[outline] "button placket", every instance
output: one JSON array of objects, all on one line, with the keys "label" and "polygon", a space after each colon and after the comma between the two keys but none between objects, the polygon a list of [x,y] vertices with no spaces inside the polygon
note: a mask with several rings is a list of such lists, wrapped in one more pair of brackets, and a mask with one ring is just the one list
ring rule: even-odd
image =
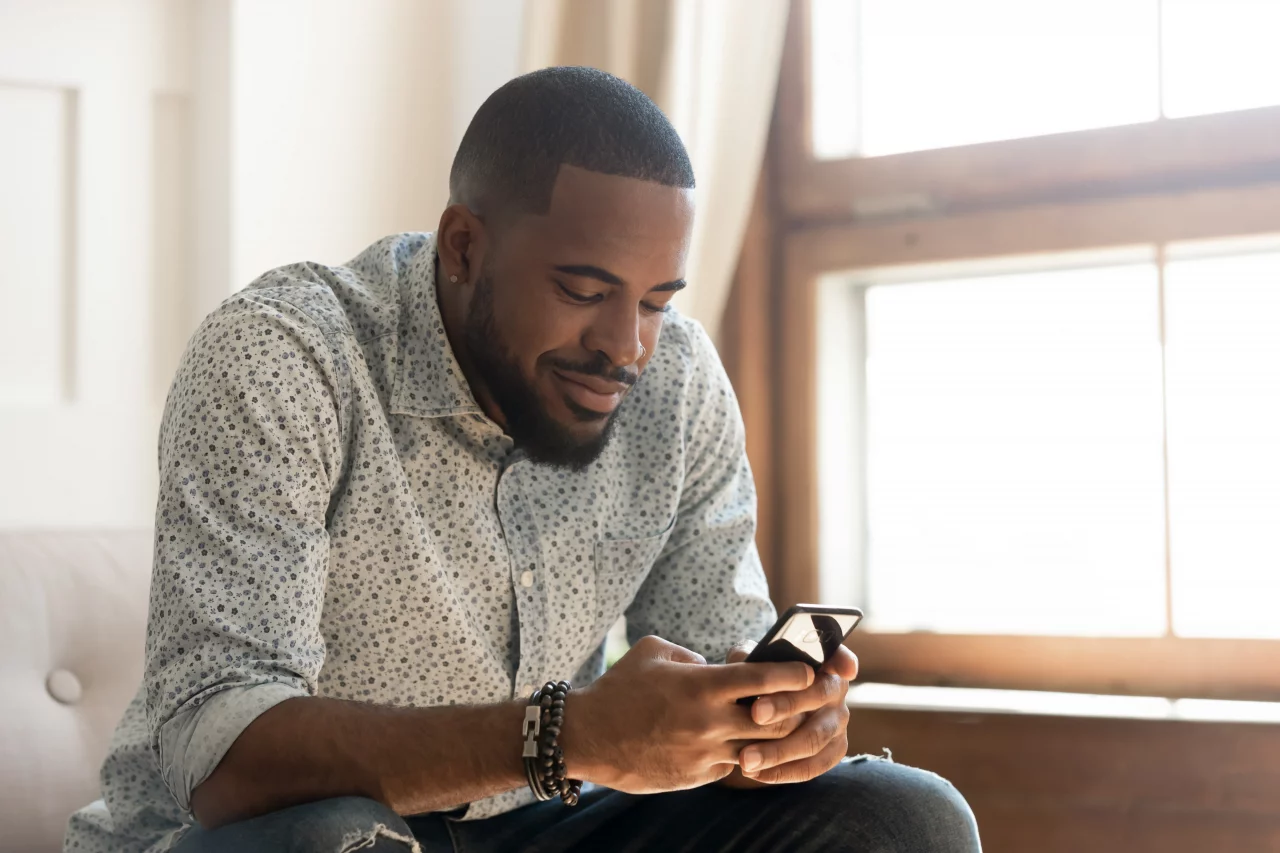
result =
[{"label": "button placket", "polygon": [[541,683],[547,666],[545,650],[541,647],[547,624],[545,603],[536,586],[539,548],[531,515],[525,505],[518,481],[519,471],[513,462],[503,471],[499,481],[497,506],[510,555],[512,576],[518,620],[519,644],[519,659],[514,683],[519,685],[516,698],[523,698],[532,693],[534,682]]}]

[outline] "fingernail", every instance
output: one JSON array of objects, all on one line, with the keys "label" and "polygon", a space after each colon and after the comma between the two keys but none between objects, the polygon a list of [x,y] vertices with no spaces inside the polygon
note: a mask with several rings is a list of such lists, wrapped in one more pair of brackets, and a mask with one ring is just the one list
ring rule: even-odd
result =
[{"label": "fingernail", "polygon": [[741,766],[744,772],[753,772],[761,766],[763,762],[763,758],[761,752],[757,749],[753,748],[749,748],[742,753],[741,762]]},{"label": "fingernail", "polygon": [[770,722],[775,712],[774,703],[769,698],[759,698],[755,703],[753,709],[753,715],[758,724],[763,725]]}]

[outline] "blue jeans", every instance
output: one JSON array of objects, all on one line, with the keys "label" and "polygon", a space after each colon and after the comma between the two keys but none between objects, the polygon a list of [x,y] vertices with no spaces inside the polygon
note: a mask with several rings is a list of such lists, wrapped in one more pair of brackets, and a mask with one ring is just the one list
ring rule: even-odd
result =
[{"label": "blue jeans", "polygon": [[979,853],[978,831],[970,808],[952,785],[934,774],[875,758],[854,759],[807,783],[744,791],[715,786],[659,795],[633,796],[598,787],[586,792],[578,807],[568,808],[556,801],[540,803],[484,820],[459,822],[436,814],[402,818],[378,802],[355,797],[327,800],[290,808],[208,832],[195,827],[182,837],[174,853],[345,853],[352,850],[373,853],[479,853],[483,851],[583,851],[747,851],[903,853]]}]

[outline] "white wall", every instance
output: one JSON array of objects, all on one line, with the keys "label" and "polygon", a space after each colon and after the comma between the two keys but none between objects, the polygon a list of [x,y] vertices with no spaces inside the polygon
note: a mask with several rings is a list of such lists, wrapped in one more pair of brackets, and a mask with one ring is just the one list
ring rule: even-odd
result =
[{"label": "white wall", "polygon": [[523,0],[61,0],[0,0],[0,213],[0,494],[0,527],[148,527],[154,508],[156,431],[161,403],[181,350],[198,321],[221,300],[272,266],[300,260],[340,263],[388,232],[434,228],[444,202],[452,153],[477,105],[518,70]]},{"label": "white wall", "polygon": [[447,177],[454,150],[474,110],[489,93],[517,73],[522,3],[518,0],[239,0],[233,8],[231,53],[232,286],[240,286],[272,266],[301,259],[340,263],[380,236],[397,231],[434,229],[447,195]]}]

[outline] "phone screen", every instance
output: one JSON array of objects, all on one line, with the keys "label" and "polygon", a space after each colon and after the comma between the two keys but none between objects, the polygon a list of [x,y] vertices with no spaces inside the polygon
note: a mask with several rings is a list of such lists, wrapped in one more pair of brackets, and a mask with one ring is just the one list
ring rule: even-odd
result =
[{"label": "phone screen", "polygon": [[762,640],[748,657],[748,661],[767,662],[799,661],[808,663],[816,668],[821,666],[839,647],[845,638],[857,625],[862,615],[857,612],[798,612],[792,611]]}]

